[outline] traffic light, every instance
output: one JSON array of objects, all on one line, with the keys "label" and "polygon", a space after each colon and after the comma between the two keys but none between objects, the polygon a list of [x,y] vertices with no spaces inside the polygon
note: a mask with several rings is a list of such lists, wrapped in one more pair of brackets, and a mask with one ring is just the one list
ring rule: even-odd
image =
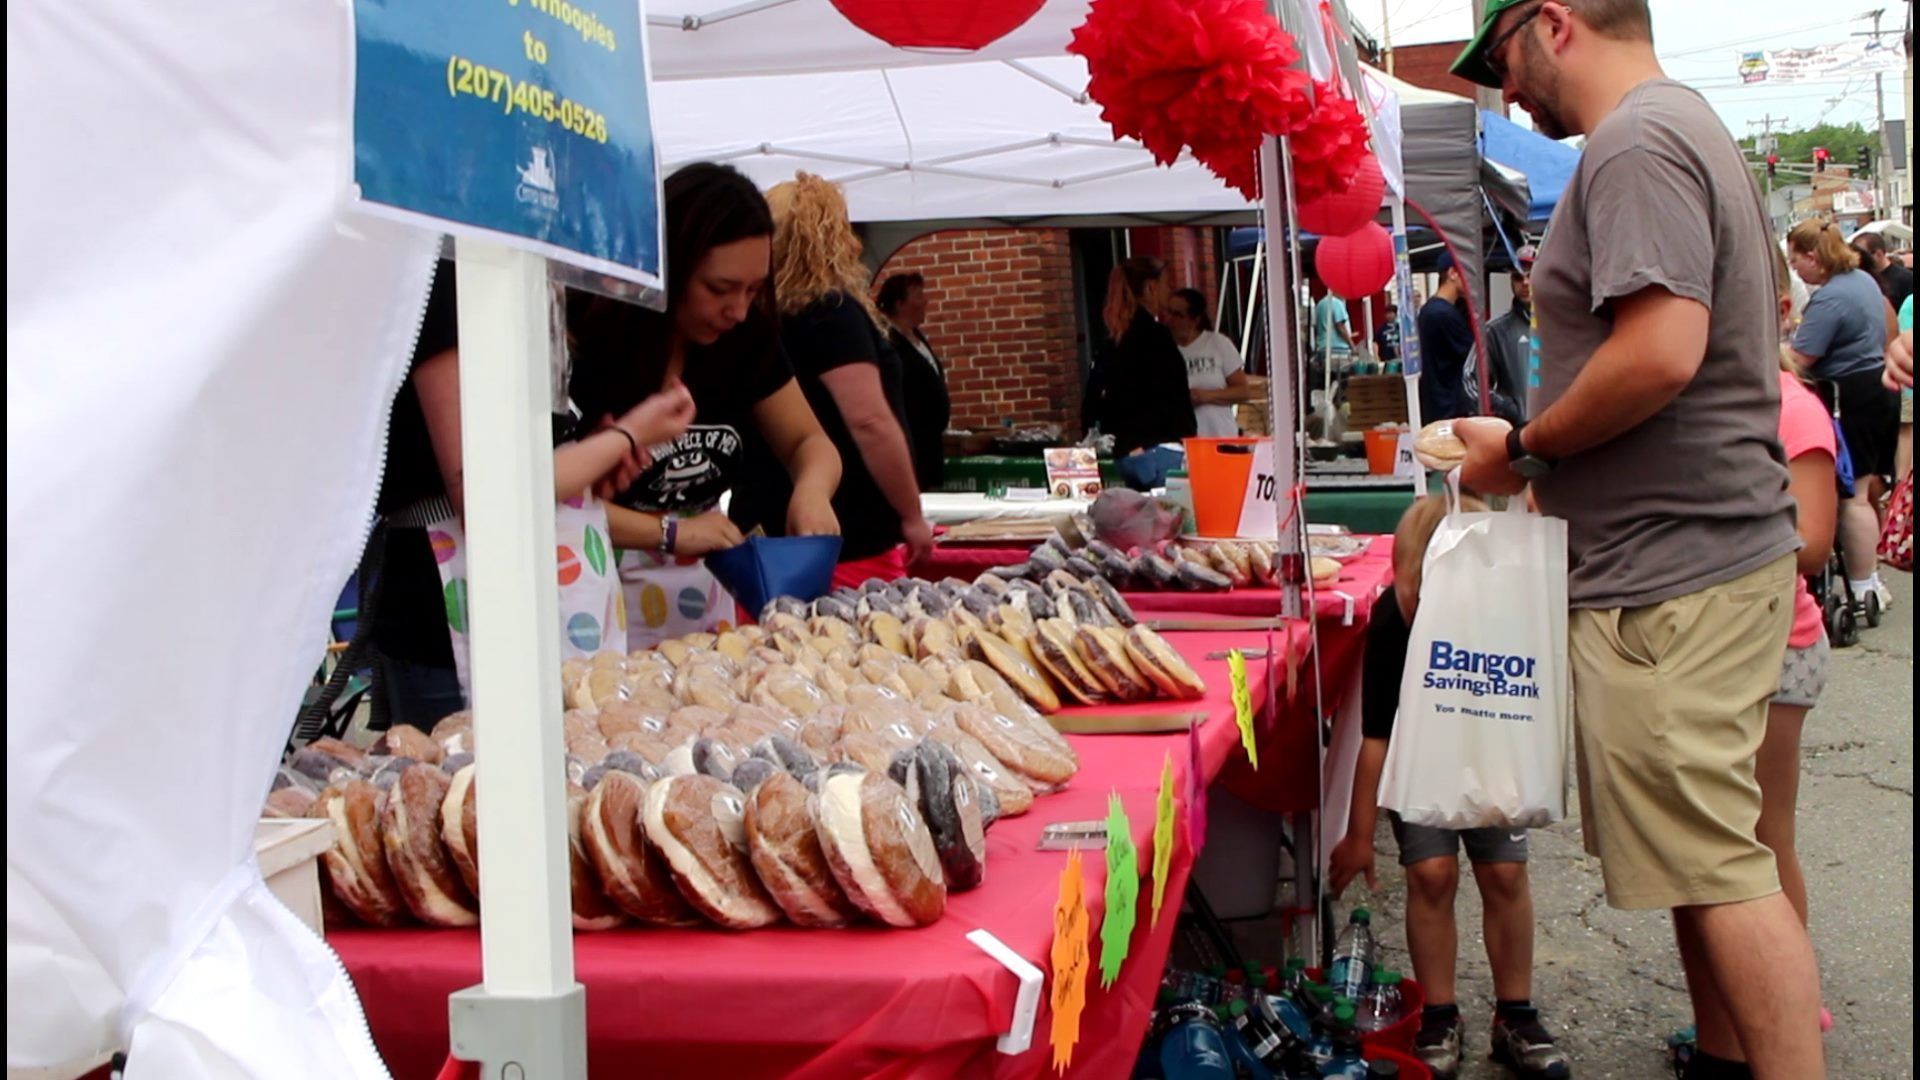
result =
[{"label": "traffic light", "polygon": [[1777,178],[1777,171],[1780,159],[1778,154],[1769,154],[1766,159],[1766,168],[1769,179]]},{"label": "traffic light", "polygon": [[1857,171],[1864,174],[1871,170],[1871,155],[1870,148],[1864,145],[1858,148],[1857,163]]},{"label": "traffic light", "polygon": [[1813,160],[1815,172],[1825,172],[1830,159],[1830,153],[1826,147],[1816,147],[1813,151]]}]

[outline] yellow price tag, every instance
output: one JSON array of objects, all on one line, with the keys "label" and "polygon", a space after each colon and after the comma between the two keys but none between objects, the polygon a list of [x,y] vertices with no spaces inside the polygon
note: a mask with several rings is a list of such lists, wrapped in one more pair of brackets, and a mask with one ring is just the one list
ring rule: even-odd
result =
[{"label": "yellow price tag", "polygon": [[1232,700],[1242,744],[1250,762],[1257,771],[1258,763],[1254,716],[1245,657],[1239,649],[1233,649],[1228,654]]},{"label": "yellow price tag", "polygon": [[1151,918],[1155,927],[1163,904],[1165,889],[1174,843],[1174,819],[1175,813],[1174,780],[1171,764],[1171,756],[1169,751],[1163,758],[1163,768],[1157,802],[1154,832],[1154,848],[1152,862],[1153,888]]}]

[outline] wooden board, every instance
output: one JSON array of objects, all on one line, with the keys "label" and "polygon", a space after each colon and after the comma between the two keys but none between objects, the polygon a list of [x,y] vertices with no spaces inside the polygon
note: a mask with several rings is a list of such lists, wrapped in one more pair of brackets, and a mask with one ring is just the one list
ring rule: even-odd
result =
[{"label": "wooden board", "polygon": [[1349,377],[1346,390],[1349,410],[1347,425],[1349,431],[1364,431],[1380,424],[1403,424],[1408,422],[1408,409],[1405,378],[1398,375],[1356,376]]}]

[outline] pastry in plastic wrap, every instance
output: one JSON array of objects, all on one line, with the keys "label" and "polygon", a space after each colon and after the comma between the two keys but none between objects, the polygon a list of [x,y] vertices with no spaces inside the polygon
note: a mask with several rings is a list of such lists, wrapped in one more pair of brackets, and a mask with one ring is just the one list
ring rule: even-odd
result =
[{"label": "pastry in plastic wrap", "polygon": [[275,789],[270,793],[261,815],[267,818],[307,818],[316,803],[317,795],[303,786],[291,785]]},{"label": "pastry in plastic wrap", "polygon": [[633,918],[652,925],[679,926],[696,924],[700,921],[674,885],[663,856],[646,842],[642,821],[647,784],[637,778],[623,773],[608,774],[592,791],[585,809],[583,838],[586,850],[608,898]]},{"label": "pastry in plastic wrap", "polygon": [[308,816],[328,818],[334,829],[334,845],[321,855],[320,864],[335,897],[357,918],[372,926],[391,927],[407,921],[407,905],[393,878],[379,826],[386,794],[367,781],[353,778],[338,786],[329,786],[315,801]]},{"label": "pastry in plastic wrap", "polygon": [[1049,785],[1062,784],[1071,779],[1078,767],[1077,757],[1071,749],[1043,737],[1029,725],[1001,715],[982,705],[966,703],[955,706],[952,712],[953,720],[960,730],[976,739],[998,760],[1023,779],[1033,779]]},{"label": "pastry in plastic wrap", "polygon": [[[365,756],[365,752],[353,745],[332,737],[321,737],[310,742],[307,748],[327,754],[352,766],[357,766]],[[467,724],[470,726],[470,717]],[[457,716],[465,714],[453,714]]]},{"label": "pastry in plastic wrap", "polygon": [[1455,420],[1447,419],[1426,424],[1414,438],[1414,455],[1427,468],[1440,471],[1448,471],[1462,464],[1467,454],[1466,446],[1455,431]]},{"label": "pastry in plastic wrap", "polygon": [[1039,620],[1032,644],[1037,657],[1048,676],[1079,704],[1094,704],[1105,696],[1105,688],[1080,658],[1076,649],[1074,627],[1064,619]]},{"label": "pastry in plastic wrap", "polygon": [[1250,565],[1243,565],[1235,559],[1232,549],[1238,546],[1222,543],[1213,544],[1208,552],[1213,568],[1228,579],[1233,588],[1243,588],[1249,586],[1252,582]]},{"label": "pastry in plastic wrap", "polygon": [[392,876],[409,910],[423,923],[444,928],[478,925],[477,907],[445,848],[441,834],[441,810],[451,785],[448,776],[435,765],[420,763],[405,770],[387,794],[381,825],[381,835]]},{"label": "pastry in plastic wrap", "polygon": [[1309,568],[1312,579],[1316,584],[1327,584],[1336,581],[1342,572],[1342,565],[1338,560],[1323,556],[1312,556],[1309,561]]},{"label": "pastry in plastic wrap", "polygon": [[728,929],[752,929],[778,921],[782,913],[766,893],[751,866],[746,847],[743,795],[732,787],[708,776],[685,776],[659,780],[647,792],[644,816],[647,839],[662,852],[679,892],[702,916]]},{"label": "pastry in plastic wrap", "polygon": [[756,744],[752,750],[753,756],[769,761],[798,778],[816,772],[820,763],[805,746],[793,739],[775,734]]},{"label": "pastry in plastic wrap", "polygon": [[316,785],[322,786],[356,777],[356,769],[363,757],[357,757],[350,761],[319,749],[309,746],[298,750],[288,759],[286,767]]},{"label": "pastry in plastic wrap", "polygon": [[865,769],[884,773],[895,754],[902,748],[900,739],[869,731],[857,731],[844,734],[835,749],[836,761],[855,763]]},{"label": "pastry in plastic wrap", "polygon": [[1158,634],[1145,626],[1136,626],[1127,631],[1126,645],[1129,655],[1144,674],[1158,686],[1164,696],[1182,700],[1196,700],[1205,696],[1205,684],[1189,664]]},{"label": "pastry in plastic wrap", "polygon": [[906,928],[928,925],[938,920],[945,910],[946,888],[931,834],[904,790],[881,772],[869,771],[862,773],[843,772],[825,777],[813,799],[818,835],[835,879],[855,906],[887,925]]},{"label": "pastry in plastic wrap", "polygon": [[381,735],[369,749],[369,755],[380,756],[407,757],[420,762],[438,763],[443,755],[443,749],[427,733],[410,725],[396,724]]},{"label": "pastry in plastic wrap", "polygon": [[811,718],[829,703],[827,696],[812,682],[791,666],[769,669],[754,693],[754,702],[770,709],[782,710],[803,719]]},{"label": "pastry in plastic wrap", "polygon": [[895,757],[888,775],[903,786],[929,828],[948,889],[956,893],[978,887],[984,877],[986,859],[985,830],[977,784],[955,754],[940,743],[929,740]]},{"label": "pastry in plastic wrap", "polygon": [[569,859],[572,924],[576,930],[593,931],[612,929],[626,921],[625,913],[608,898],[601,879],[586,851],[584,832],[586,809],[591,795],[583,788],[570,784],[566,792],[569,841]]},{"label": "pastry in plastic wrap", "polygon": [[785,772],[780,767],[762,758],[748,757],[740,762],[733,772],[729,782],[745,795],[751,796],[761,783],[775,774]]},{"label": "pastry in plastic wrap", "polygon": [[975,635],[974,646],[981,659],[1002,676],[1035,707],[1044,713],[1057,712],[1061,706],[1061,700],[1046,679],[1022,656],[1020,652],[997,635],[988,630]]},{"label": "pastry in plastic wrap", "polygon": [[876,612],[867,616],[863,623],[866,639],[898,655],[906,656],[911,654],[911,648],[906,639],[904,627],[900,619],[887,612]]},{"label": "pastry in plastic wrap", "polygon": [[738,765],[739,757],[731,746],[720,740],[709,737],[700,737],[694,741],[691,748],[693,771],[725,782],[730,781],[734,768]]},{"label": "pastry in plastic wrap", "polygon": [[1279,583],[1274,550],[1265,544],[1249,545],[1249,560],[1254,583],[1261,587],[1276,587]]},{"label": "pastry in plastic wrap", "polygon": [[967,734],[956,725],[948,724],[935,727],[928,737],[952,750],[979,782],[992,791],[998,807],[998,816],[1017,816],[1026,812],[1035,800],[1033,790],[1016,776],[978,740]]},{"label": "pastry in plastic wrap", "polygon": [[468,765],[452,775],[440,809],[441,838],[458,873],[472,895],[479,896],[477,828],[477,814],[474,787],[475,767]]},{"label": "pastry in plastic wrap", "polygon": [[1115,622],[1122,627],[1130,627],[1137,624],[1138,620],[1130,606],[1116,587],[1105,579],[1096,579],[1089,584],[1089,588],[1107,611],[1112,615]]},{"label": "pastry in plastic wrap", "polygon": [[810,795],[803,783],[782,771],[766,778],[747,798],[744,820],[751,865],[773,900],[794,924],[805,927],[838,927],[853,921],[859,913],[835,880],[820,842]]},{"label": "pastry in plastic wrap", "polygon": [[1108,628],[1082,625],[1074,632],[1073,647],[1085,666],[1111,696],[1123,702],[1146,700],[1155,696],[1157,687],[1144,676],[1126,653],[1124,637],[1117,641],[1108,635]]}]

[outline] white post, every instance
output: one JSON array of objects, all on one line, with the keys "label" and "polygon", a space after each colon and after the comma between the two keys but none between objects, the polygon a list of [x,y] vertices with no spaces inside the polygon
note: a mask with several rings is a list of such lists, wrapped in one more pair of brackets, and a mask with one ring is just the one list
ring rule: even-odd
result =
[{"label": "white post", "polygon": [[551,413],[549,298],[545,261],[536,255],[493,245],[460,241],[457,267],[465,530],[468,550],[470,679],[475,719],[483,984],[449,1000],[454,1056],[483,1062],[486,1076],[582,1078],[586,1075],[584,990],[574,981],[563,739],[561,735]]},{"label": "white post", "polygon": [[[1292,502],[1301,485],[1299,446],[1302,424],[1296,382],[1295,284],[1289,250],[1296,243],[1289,231],[1288,193],[1281,162],[1285,141],[1271,136],[1263,140],[1261,155],[1263,206],[1262,219],[1267,238],[1268,314],[1270,370],[1269,393],[1273,421],[1274,465],[1280,497],[1276,499],[1277,512],[1285,518],[1296,512]],[[1302,522],[1284,522],[1278,533],[1278,549],[1283,565],[1302,563]],[[1281,615],[1291,620],[1303,617],[1300,582],[1291,573],[1283,578]],[[1304,518],[1304,505],[1296,511]]]}]

